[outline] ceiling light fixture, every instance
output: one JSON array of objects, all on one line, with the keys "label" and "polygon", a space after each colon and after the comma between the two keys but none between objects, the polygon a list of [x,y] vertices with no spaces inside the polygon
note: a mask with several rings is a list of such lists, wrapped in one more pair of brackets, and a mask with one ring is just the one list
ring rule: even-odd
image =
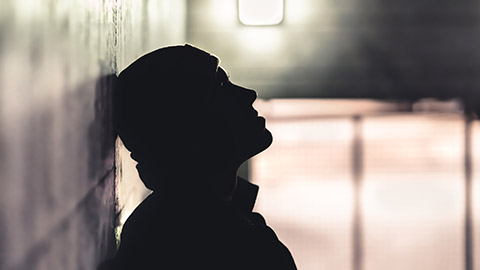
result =
[{"label": "ceiling light fixture", "polygon": [[256,26],[278,25],[282,22],[284,13],[284,0],[238,0],[238,14],[240,22],[245,25]]}]

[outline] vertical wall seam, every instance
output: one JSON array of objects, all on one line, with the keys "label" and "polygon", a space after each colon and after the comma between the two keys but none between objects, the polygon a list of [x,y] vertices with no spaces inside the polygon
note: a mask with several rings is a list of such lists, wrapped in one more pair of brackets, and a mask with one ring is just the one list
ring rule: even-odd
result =
[{"label": "vertical wall seam", "polygon": [[363,229],[362,196],[363,174],[363,166],[362,123],[362,115],[355,115],[353,118],[353,123],[352,166],[354,194],[353,207],[353,224],[352,228],[353,232],[352,242],[352,270],[363,270]]},{"label": "vertical wall seam", "polygon": [[112,8],[112,13],[113,33],[114,31],[113,38],[113,47],[114,51],[113,56],[112,63],[114,70],[114,72],[118,75],[119,71],[118,70],[118,54],[119,52],[118,47],[118,43],[120,31],[119,32],[118,14],[119,10],[118,5],[119,5],[118,0],[114,0],[114,2]]},{"label": "vertical wall seam", "polygon": [[473,115],[470,113],[466,113],[464,117],[465,121],[464,132],[464,155],[465,177],[465,203],[464,230],[464,255],[465,253],[464,262],[465,270],[473,270],[473,245],[472,241],[473,237],[472,204],[472,129]]},{"label": "vertical wall seam", "polygon": [[[113,195],[112,193],[114,203],[112,211],[113,211],[112,229],[114,234],[115,240],[115,247],[118,248],[119,244],[118,226],[120,214],[120,208],[118,192],[119,177],[121,177],[121,163],[119,152],[120,146],[116,139],[116,134],[114,133],[113,139],[115,140],[114,145],[114,154],[113,171],[114,175],[113,180]],[[120,5],[119,0],[114,0],[112,13],[113,27],[114,34],[113,37],[114,51],[112,63],[114,70],[115,74],[119,76],[120,70],[119,72],[118,60],[120,51],[119,50],[119,43],[121,32],[119,20],[121,9]],[[111,98],[113,99],[115,88],[113,86]],[[113,122],[113,116],[112,119]]]}]

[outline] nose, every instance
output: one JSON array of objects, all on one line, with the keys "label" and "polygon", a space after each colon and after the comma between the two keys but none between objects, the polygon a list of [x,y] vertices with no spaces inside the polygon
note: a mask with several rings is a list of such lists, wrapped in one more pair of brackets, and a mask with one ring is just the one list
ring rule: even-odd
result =
[{"label": "nose", "polygon": [[242,100],[242,104],[248,103],[251,104],[257,99],[257,92],[251,89],[250,89],[240,86],[233,84],[234,88],[235,86],[235,90],[234,92],[238,100]]}]

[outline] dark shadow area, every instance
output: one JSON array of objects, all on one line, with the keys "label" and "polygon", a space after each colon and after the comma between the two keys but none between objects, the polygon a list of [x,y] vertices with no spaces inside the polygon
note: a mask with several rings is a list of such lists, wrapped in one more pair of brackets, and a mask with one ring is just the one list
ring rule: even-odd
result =
[{"label": "dark shadow area", "polygon": [[[114,149],[115,137],[113,131],[111,94],[116,77],[113,73],[79,84],[73,89],[66,89],[61,99],[37,111],[33,108],[28,120],[29,133],[25,140],[25,151],[29,153],[25,161],[25,177],[28,181],[23,188],[26,196],[23,201],[27,204],[19,219],[28,225],[19,224],[19,229],[42,230],[40,224],[45,226],[45,217],[62,215],[58,222],[52,224],[38,240],[28,243],[27,250],[17,265],[4,265],[0,257],[0,268],[13,269],[39,269],[46,264],[53,268],[73,264],[79,269],[89,269],[115,252],[114,217],[115,213],[114,160]],[[63,200],[72,200],[64,197],[73,194],[80,196],[71,209]],[[75,187],[84,187],[89,187],[84,193],[79,190],[73,193]],[[0,233],[0,240],[9,232],[2,229]],[[0,164],[0,175],[3,179],[3,168]],[[0,249],[8,248],[3,246],[4,240],[0,242]],[[0,151],[0,159],[4,158],[2,151]],[[60,161],[54,158],[59,156],[63,157]],[[54,122],[61,127],[60,132]],[[65,190],[65,186],[73,190]],[[64,114],[58,117],[59,112]],[[0,144],[2,143],[0,131]]]},{"label": "dark shadow area", "polygon": [[95,177],[98,172],[107,169],[113,169],[114,149],[116,136],[113,129],[112,107],[113,93],[117,78],[116,74],[110,74],[99,77],[95,83],[94,119],[91,123],[89,128],[87,138],[88,138],[89,160],[89,177]]},{"label": "dark shadow area", "polygon": [[237,171],[242,163],[269,147],[272,141],[271,133],[265,128],[265,121],[252,106],[257,96],[255,91],[233,84],[224,70],[218,66],[219,59],[190,45],[161,48],[143,56],[120,73],[114,95],[114,117],[115,129],[132,156],[138,163],[137,167],[141,180],[153,193],[138,206],[126,222],[123,228],[120,247],[115,258],[101,265],[101,269],[297,269],[289,251],[279,240],[260,214],[252,212],[259,187],[237,177]]}]

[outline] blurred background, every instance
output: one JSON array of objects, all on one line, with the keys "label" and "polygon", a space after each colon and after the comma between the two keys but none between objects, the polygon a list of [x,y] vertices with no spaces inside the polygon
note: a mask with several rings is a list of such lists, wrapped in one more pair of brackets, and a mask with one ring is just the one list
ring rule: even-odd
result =
[{"label": "blurred background", "polygon": [[379,269],[480,270],[480,125],[475,115],[480,109],[480,1],[416,0],[391,1],[367,0],[43,0],[1,0],[0,5],[0,269],[95,269],[97,264],[113,254],[122,225],[134,209],[149,193],[139,180],[128,152],[112,135],[110,94],[117,74],[143,53],[168,45],[191,43],[218,56],[233,82],[257,91],[259,98],[254,105],[267,119],[267,125],[274,135],[274,145],[241,167],[240,174],[261,186],[256,208],[292,252],[300,270],[330,269],[375,270]]}]

